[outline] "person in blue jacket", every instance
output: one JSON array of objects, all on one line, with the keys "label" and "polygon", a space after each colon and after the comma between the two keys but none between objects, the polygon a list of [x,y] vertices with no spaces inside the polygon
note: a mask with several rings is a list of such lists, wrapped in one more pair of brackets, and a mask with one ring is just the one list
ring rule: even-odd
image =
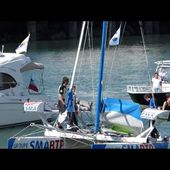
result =
[{"label": "person in blue jacket", "polygon": [[154,97],[150,94],[146,94],[145,93],[144,98],[148,103],[149,101],[149,106],[150,108],[154,108],[158,109],[158,106],[155,98],[152,98]]},{"label": "person in blue jacket", "polygon": [[[149,94],[145,94],[144,97],[145,100],[149,102],[149,107],[152,108],[158,109],[158,106],[155,98],[153,98],[153,95]],[[160,136],[158,131],[154,124],[155,124],[155,120],[152,120],[152,124],[154,127],[154,128],[151,133],[151,137],[155,138],[159,138],[159,136]]]}]

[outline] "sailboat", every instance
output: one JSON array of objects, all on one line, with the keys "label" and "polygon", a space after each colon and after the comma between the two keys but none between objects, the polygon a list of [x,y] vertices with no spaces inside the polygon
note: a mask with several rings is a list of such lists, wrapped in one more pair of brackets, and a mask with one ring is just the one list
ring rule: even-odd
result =
[{"label": "sailboat", "polygon": [[[159,135],[159,138],[152,135],[152,133],[155,128],[154,123],[158,115],[166,113],[167,111],[158,110],[154,109],[148,109],[144,110],[141,115],[140,108],[138,104],[128,101],[119,99],[109,98],[102,99],[102,84],[103,80],[104,58],[105,54],[106,34],[107,23],[105,20],[103,23],[102,39],[101,50],[100,67],[99,74],[98,89],[97,104],[96,113],[95,130],[91,131],[88,129],[80,129],[76,132],[64,130],[59,129],[52,125],[47,122],[41,117],[43,121],[43,125],[38,125],[32,124],[32,126],[37,127],[44,130],[44,135],[39,137],[34,136],[30,137],[26,136],[15,137],[17,136],[11,137],[8,141],[8,148],[11,149],[15,148],[16,149],[55,149],[60,149],[64,148],[75,149],[79,148],[80,149],[84,148],[101,149],[111,148],[124,149],[140,149],[169,148],[169,138],[161,137]],[[127,123],[133,127],[135,123],[140,125],[140,132],[135,136],[129,136],[132,134],[122,133],[118,133],[115,131],[106,127],[101,126],[100,118],[104,111],[106,114],[107,122],[114,122],[114,119],[117,119],[116,123]],[[75,63],[74,67],[70,86],[69,91],[67,109],[70,112],[73,106],[72,99],[72,86],[74,81],[74,77],[82,40],[86,22],[84,21],[82,25],[82,29]],[[33,103],[32,107],[36,109],[34,110],[42,114],[43,103]],[[143,131],[143,126],[142,119],[146,119],[149,120],[149,127]],[[57,143],[54,148],[54,143],[55,139]],[[118,120],[122,120],[122,122],[118,122]],[[33,106],[36,105],[36,107]]]},{"label": "sailboat", "polygon": [[[123,137],[119,140],[121,141],[114,142],[116,141],[108,142],[98,142],[94,144],[92,144],[92,149],[112,149],[110,148],[117,149],[143,149],[168,148],[169,140],[167,137],[163,138],[161,136],[153,137],[153,133],[152,135],[153,130],[155,130],[154,123],[156,120],[158,115],[167,114],[167,111],[158,110],[148,108],[150,109],[145,109],[140,116],[141,118],[149,120],[149,128],[148,128],[137,135],[138,136],[132,137]],[[101,101],[102,83],[103,66],[104,62],[105,44],[106,26],[107,22],[104,21],[103,24],[102,43],[101,62],[101,66],[99,79],[98,98],[98,108],[96,112],[96,132],[100,131],[99,130],[99,117],[101,107],[100,105]],[[122,111],[121,114],[123,113]],[[153,140],[154,137],[154,142]]]}]

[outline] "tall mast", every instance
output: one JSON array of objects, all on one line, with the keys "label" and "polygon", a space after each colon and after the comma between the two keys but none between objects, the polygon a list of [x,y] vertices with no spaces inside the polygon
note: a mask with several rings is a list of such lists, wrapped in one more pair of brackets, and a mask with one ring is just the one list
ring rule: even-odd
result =
[{"label": "tall mast", "polygon": [[76,70],[79,57],[79,55],[80,51],[83,38],[85,28],[86,22],[87,21],[83,21],[82,25],[81,34],[80,36],[78,48],[76,58],[73,70],[71,82],[70,84],[70,88],[68,89],[72,89],[73,84]]},{"label": "tall mast", "polygon": [[76,58],[73,70],[71,81],[68,94],[67,103],[67,110],[68,112],[72,112],[73,110],[73,99],[72,88],[75,76],[75,74],[76,70],[79,57],[79,55],[82,43],[84,33],[86,22],[87,21],[83,21],[82,26],[81,33],[79,41],[79,43],[77,51]]},{"label": "tall mast", "polygon": [[107,22],[105,21],[103,21],[102,32],[102,36],[101,51],[100,64],[99,73],[98,88],[97,104],[96,111],[96,117],[95,132],[97,133],[100,129],[99,125],[100,123],[100,119],[101,103],[101,99],[102,89],[103,81],[102,83],[103,79],[103,74],[104,60],[105,50],[106,34],[106,28]]}]

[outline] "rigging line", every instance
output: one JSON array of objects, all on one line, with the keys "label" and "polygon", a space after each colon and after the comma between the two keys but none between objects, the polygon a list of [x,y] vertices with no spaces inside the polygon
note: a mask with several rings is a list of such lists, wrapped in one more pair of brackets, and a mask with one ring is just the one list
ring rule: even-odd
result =
[{"label": "rigging line", "polygon": [[29,133],[30,134],[26,134],[21,137],[28,137],[34,135],[40,134],[44,132],[44,129],[38,129],[34,131]]},{"label": "rigging line", "polygon": [[[107,75],[109,76],[108,81],[108,85],[111,84],[111,74],[113,67],[113,62],[114,62],[116,57],[116,53],[118,49],[118,45],[117,47],[116,45],[113,56],[111,63],[110,73]],[[122,20],[120,23],[120,30],[122,26]]]},{"label": "rigging line", "polygon": [[[94,44],[93,43],[94,43],[94,39],[93,39],[93,21],[91,22],[91,30],[90,33],[92,34],[90,36],[91,37],[91,49],[92,49],[92,53],[94,54]],[[93,90],[94,90],[94,71],[92,72],[93,73]],[[94,98],[97,98],[95,97],[95,92],[93,91]],[[94,56],[94,55],[93,55]],[[94,100],[95,100],[95,99]]]},{"label": "rigging line", "polygon": [[86,44],[87,34],[87,30],[89,25],[89,21],[87,21],[87,25],[85,35],[83,46],[81,55],[80,60],[79,69],[76,81],[76,85],[78,81],[79,80],[80,74],[82,67],[83,58],[85,46]]},{"label": "rigging line", "polygon": [[83,46],[83,48],[82,52],[80,65],[78,74],[76,82],[77,80],[78,82],[79,76],[80,78],[80,74],[82,67],[81,68],[82,64],[83,58],[82,56],[84,55],[84,51],[87,40],[87,35],[88,37],[89,47],[90,51],[90,62],[91,68],[92,82],[93,96],[93,101],[95,97],[94,94],[94,79],[92,78],[94,78],[92,70],[92,60],[91,59],[92,59],[91,55],[92,57],[91,50],[91,45],[92,47],[91,43],[92,44],[90,40],[90,35],[93,33],[90,33],[90,24],[91,23],[87,22],[87,26],[85,34],[85,38]]},{"label": "rigging line", "polygon": [[142,41],[144,49],[145,58],[147,66],[148,74],[149,80],[151,83],[151,77],[149,73],[149,69],[148,58],[147,56],[145,43],[143,29],[143,25],[141,21],[139,21],[140,29],[141,31]]},{"label": "rigging line", "polygon": [[91,52],[92,47],[91,49],[92,45],[90,34],[91,35],[89,31],[93,31],[88,29],[88,35],[89,47],[90,51],[89,49],[90,53],[90,57],[89,55],[90,59],[90,64],[91,78],[92,84],[92,88],[93,94],[92,92],[93,98],[93,102],[95,98],[94,93],[94,77],[92,63],[93,63],[92,60],[92,50]]},{"label": "rigging line", "polygon": [[91,33],[90,37],[91,35],[91,40],[92,44],[91,42],[92,48],[92,52],[94,48],[93,43],[93,21],[91,21],[91,28],[90,26],[91,30],[90,33]]},{"label": "rigging line", "polygon": [[44,69],[43,72],[41,74],[41,79],[42,91],[43,93],[45,90],[44,81],[43,77],[44,73]]},{"label": "rigging line", "polygon": [[[149,69],[148,58],[147,56],[145,43],[143,31],[143,25],[141,21],[139,21],[140,28],[142,37],[142,41],[144,49],[146,63],[147,65],[147,69],[149,80],[150,83],[151,81],[151,77],[149,73]],[[154,94],[153,93],[153,92],[151,94],[154,102],[153,102],[156,109]]]},{"label": "rigging line", "polygon": [[30,125],[27,126],[23,129],[17,133],[13,136],[11,137],[15,137],[20,134],[24,131],[30,127]]},{"label": "rigging line", "polygon": [[[111,38],[111,36],[112,30],[111,32],[112,28],[112,22],[113,21],[109,22],[109,27],[108,25],[109,32],[108,37],[108,41],[109,42]],[[108,44],[108,47],[107,47],[109,51],[110,47],[109,43]]]},{"label": "rigging line", "polygon": [[123,38],[126,26],[127,22],[128,21],[125,21],[122,32],[122,35],[120,39],[120,45],[122,42]]}]

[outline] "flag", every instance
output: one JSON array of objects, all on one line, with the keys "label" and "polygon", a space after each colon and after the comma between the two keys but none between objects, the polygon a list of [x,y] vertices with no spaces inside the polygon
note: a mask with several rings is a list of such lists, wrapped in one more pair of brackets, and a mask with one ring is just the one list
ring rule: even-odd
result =
[{"label": "flag", "polygon": [[109,44],[110,46],[119,45],[120,33],[120,26],[119,28],[113,36],[109,42]]},{"label": "flag", "polygon": [[38,92],[38,89],[34,82],[32,78],[31,77],[30,83],[28,87],[28,89],[34,91],[34,92]]},{"label": "flag", "polygon": [[17,52],[15,53],[21,54],[19,53],[27,52],[27,48],[30,36],[30,33],[22,42],[17,48],[15,51]]}]

